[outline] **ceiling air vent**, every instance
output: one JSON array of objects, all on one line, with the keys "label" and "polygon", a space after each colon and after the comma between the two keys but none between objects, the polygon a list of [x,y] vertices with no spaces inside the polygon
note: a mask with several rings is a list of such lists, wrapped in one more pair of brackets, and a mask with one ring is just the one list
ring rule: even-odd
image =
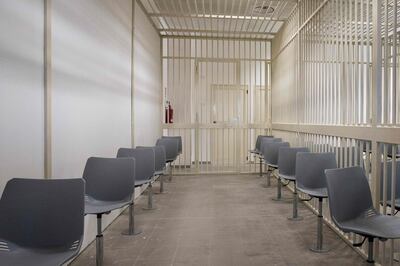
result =
[{"label": "ceiling air vent", "polygon": [[273,13],[275,9],[273,7],[266,5],[262,5],[254,7],[253,14],[262,15],[271,14]]}]

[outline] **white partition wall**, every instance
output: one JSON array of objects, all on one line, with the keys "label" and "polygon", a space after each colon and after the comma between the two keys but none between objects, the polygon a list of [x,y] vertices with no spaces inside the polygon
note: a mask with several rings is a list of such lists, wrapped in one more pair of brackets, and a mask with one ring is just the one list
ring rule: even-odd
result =
[{"label": "white partition wall", "polygon": [[[0,192],[11,177],[29,177],[44,178],[47,172],[49,178],[60,178],[81,177],[87,159],[92,156],[107,157],[115,157],[119,147],[131,147],[135,145],[153,145],[161,133],[160,103],[162,95],[161,84],[161,50],[160,37],[141,7],[135,0],[92,0],[84,1],[74,0],[16,1],[2,0],[0,6]],[[86,216],[84,247],[94,239],[96,231],[95,217]],[[119,210],[105,216],[103,226],[107,226],[120,214]]]},{"label": "white partition wall", "polygon": [[43,78],[44,72],[43,65],[44,55],[43,48],[44,42],[43,38],[44,30],[44,10],[42,1],[20,0],[22,1],[4,0],[0,2],[0,113],[0,193],[2,192],[7,181],[13,177],[44,177],[44,171],[44,85]]},{"label": "white partition wall", "polygon": [[[130,0],[121,0],[111,2],[107,0],[101,1],[96,0],[86,1],[75,0],[71,1],[53,0],[52,7],[52,125],[52,144],[53,178],[81,177],[87,158],[91,156],[110,157],[115,157],[119,147],[131,147],[131,142],[131,33],[132,8]],[[89,241],[93,240],[96,232],[96,221],[95,216],[87,216],[85,229],[86,235],[84,245]],[[103,217],[105,227],[119,214],[119,210]]]},{"label": "white partition wall", "polygon": [[159,33],[154,30],[153,26],[140,6],[136,4],[135,13],[135,32],[134,55],[135,70],[134,81],[134,107],[136,111],[134,115],[134,129],[135,143],[148,146],[153,145],[160,136],[162,132],[161,127],[161,100],[162,96],[161,81],[161,43]]}]

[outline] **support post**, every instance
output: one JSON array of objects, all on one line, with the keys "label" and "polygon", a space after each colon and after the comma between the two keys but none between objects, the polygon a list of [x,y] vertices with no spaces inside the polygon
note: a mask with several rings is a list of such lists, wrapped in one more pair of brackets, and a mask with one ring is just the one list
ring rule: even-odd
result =
[{"label": "support post", "polygon": [[318,198],[318,211],[317,230],[317,240],[316,247],[311,248],[310,250],[314,252],[321,253],[327,252],[328,250],[323,248],[323,217],[322,208],[323,198]]},{"label": "support post", "polygon": [[132,199],[132,203],[129,206],[129,219],[128,230],[121,233],[124,235],[137,235],[141,233],[143,231],[135,229],[134,220],[134,203]]},{"label": "support post", "polygon": [[96,266],[102,266],[103,264],[103,243],[102,224],[102,214],[97,214],[97,226],[96,245]]},{"label": "support post", "polygon": [[150,182],[148,188],[147,187],[148,193],[148,202],[147,207],[143,207],[144,210],[152,210],[157,209],[153,207],[153,197],[152,182]]},{"label": "support post", "polygon": [[368,255],[367,262],[370,263],[374,263],[373,255],[374,251],[373,252],[374,248],[374,238],[370,237],[368,237]]},{"label": "support post", "polygon": [[298,215],[298,195],[297,191],[296,182],[294,182],[293,200],[293,212],[292,217],[290,217],[287,219],[294,221],[302,220],[303,218],[299,216]]}]

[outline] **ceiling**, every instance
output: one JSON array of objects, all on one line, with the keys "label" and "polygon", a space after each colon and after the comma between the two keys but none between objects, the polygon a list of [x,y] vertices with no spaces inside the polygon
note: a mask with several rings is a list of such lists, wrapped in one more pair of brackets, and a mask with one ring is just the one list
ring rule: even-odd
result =
[{"label": "ceiling", "polygon": [[279,30],[297,4],[297,0],[139,0],[138,2],[142,5],[158,30],[162,36],[183,36],[198,37],[231,38],[272,39]]}]

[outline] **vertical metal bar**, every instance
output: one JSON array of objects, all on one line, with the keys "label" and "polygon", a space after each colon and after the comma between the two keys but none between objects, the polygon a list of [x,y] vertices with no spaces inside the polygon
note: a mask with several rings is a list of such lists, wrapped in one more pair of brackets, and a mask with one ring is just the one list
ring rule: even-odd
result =
[{"label": "vertical metal bar", "polygon": [[44,147],[44,176],[46,180],[52,178],[52,55],[52,48],[51,44],[52,34],[52,20],[51,22],[52,14],[52,0],[44,0],[44,59],[44,96]]},{"label": "vertical metal bar", "polygon": [[383,83],[382,99],[381,103],[383,107],[383,113],[382,124],[387,124],[388,122],[388,108],[387,103],[388,105],[389,89],[389,42],[388,38],[389,30],[389,0],[385,0],[385,10],[384,31],[384,56]]},{"label": "vertical metal bar", "polygon": [[396,101],[397,103],[397,77],[396,73],[397,67],[397,27],[398,27],[397,20],[397,0],[393,0],[393,9],[392,26],[393,30],[392,41],[392,80],[391,111],[391,122],[392,124],[396,124],[397,118]]}]

